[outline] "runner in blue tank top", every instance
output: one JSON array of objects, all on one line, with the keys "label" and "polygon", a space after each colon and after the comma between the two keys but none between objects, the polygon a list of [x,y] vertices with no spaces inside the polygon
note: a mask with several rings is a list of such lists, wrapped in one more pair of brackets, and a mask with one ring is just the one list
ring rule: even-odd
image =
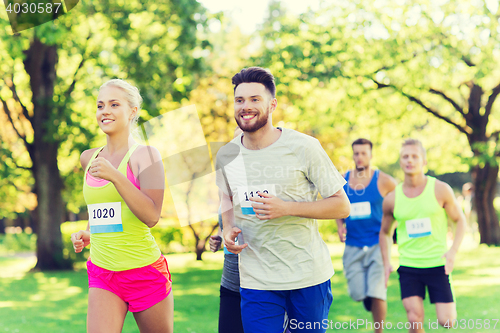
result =
[{"label": "runner in blue tank top", "polygon": [[385,318],[387,310],[386,299],[386,288],[384,282],[384,268],[379,245],[379,237],[382,215],[382,203],[385,195],[395,188],[396,182],[392,177],[378,170],[371,169],[370,162],[372,155],[372,142],[366,139],[361,138],[354,141],[352,145],[355,169],[345,174],[346,183],[344,189],[351,203],[351,215],[345,219],[337,220],[338,230],[340,241],[347,243],[343,257],[344,271],[348,284],[349,294],[354,301],[363,301],[366,309],[372,312],[374,323],[375,332],[383,332],[380,324]]}]

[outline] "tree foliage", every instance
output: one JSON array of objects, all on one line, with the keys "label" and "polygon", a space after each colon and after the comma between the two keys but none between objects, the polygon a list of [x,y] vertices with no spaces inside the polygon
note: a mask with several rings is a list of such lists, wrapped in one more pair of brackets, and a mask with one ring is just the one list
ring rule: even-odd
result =
[{"label": "tree foliage", "polygon": [[[2,171],[12,176],[24,169],[32,172],[23,174],[22,183],[32,185],[31,191],[37,195],[38,228],[38,267],[42,269],[55,269],[68,267],[62,255],[62,244],[59,226],[64,216],[64,200],[72,200],[81,187],[81,173],[77,173],[79,153],[91,145],[97,132],[97,123],[93,120],[97,88],[107,79],[117,77],[131,80],[139,86],[145,99],[143,117],[147,118],[158,114],[161,108],[180,101],[196,83],[197,75],[203,68],[203,59],[194,52],[208,46],[198,38],[198,30],[204,26],[204,11],[196,0],[171,1],[167,0],[152,2],[110,0],[101,2],[82,2],[67,14],[54,21],[14,35],[2,34],[0,38],[0,72],[3,80],[0,84],[2,116],[9,121],[2,129],[1,136],[9,136],[9,140],[2,140],[2,159],[6,161]],[[0,22],[0,30],[8,31],[8,22],[3,16]],[[11,181],[9,191],[27,192]],[[67,195],[60,196],[64,187]],[[81,201],[71,207],[77,209]]]},{"label": "tree foliage", "polygon": [[[189,98],[183,101],[184,106],[195,104],[206,141],[209,145],[212,164],[211,169],[215,172],[215,159],[218,149],[233,138],[234,129],[238,126],[234,120],[232,76],[248,65],[249,56],[244,56],[249,52],[249,37],[242,34],[235,24],[222,14],[217,14],[209,19],[208,26],[212,28],[208,36],[211,47],[206,59],[211,67],[200,80],[198,86],[190,93]],[[218,225],[218,220],[207,220],[197,223],[190,223],[189,227],[195,240],[195,251],[198,261],[202,259],[202,254],[205,250],[207,241]],[[220,202],[216,191],[212,196],[216,197],[216,203]],[[191,193],[190,196],[196,196],[196,193]],[[189,202],[189,197],[185,202]]]},{"label": "tree foliage", "polygon": [[[414,2],[382,0],[370,1],[358,1],[327,3],[320,11],[306,13],[297,18],[287,15],[279,3],[273,3],[270,9],[270,19],[263,25],[262,34],[264,42],[263,56],[257,59],[277,72],[283,89],[300,110],[294,112],[302,119],[312,106],[319,121],[316,126],[324,128],[326,120],[335,130],[360,136],[367,132],[378,133],[379,139],[376,143],[389,150],[388,154],[395,162],[401,136],[409,135],[423,138],[424,144],[436,153],[435,157],[445,169],[450,164],[469,164],[473,173],[476,189],[476,203],[479,213],[481,242],[500,245],[500,230],[493,205],[500,152],[497,147],[499,133],[498,104],[494,103],[500,91],[498,63],[500,59],[498,7],[492,2],[476,1],[437,2],[423,0]],[[313,128],[314,117],[305,116],[306,127]],[[323,99],[313,98],[323,94]],[[337,142],[345,144],[341,137]]]}]

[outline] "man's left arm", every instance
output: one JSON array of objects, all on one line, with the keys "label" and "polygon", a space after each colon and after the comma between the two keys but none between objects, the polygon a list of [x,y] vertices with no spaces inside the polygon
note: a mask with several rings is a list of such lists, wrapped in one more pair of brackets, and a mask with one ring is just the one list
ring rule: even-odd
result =
[{"label": "man's left arm", "polygon": [[443,201],[443,206],[448,216],[456,225],[456,229],[453,243],[450,249],[443,255],[446,259],[445,270],[445,274],[449,275],[453,269],[456,254],[465,234],[466,226],[466,220],[462,210],[461,209],[450,186],[444,182],[438,181],[436,183],[436,193],[438,200]]}]

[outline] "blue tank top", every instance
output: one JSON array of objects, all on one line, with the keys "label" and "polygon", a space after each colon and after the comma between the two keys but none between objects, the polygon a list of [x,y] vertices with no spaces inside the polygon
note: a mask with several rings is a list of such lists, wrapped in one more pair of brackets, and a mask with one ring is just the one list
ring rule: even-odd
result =
[{"label": "blue tank top", "polygon": [[346,229],[346,244],[352,246],[360,247],[377,245],[379,241],[379,234],[381,226],[382,214],[382,208],[383,198],[380,193],[377,185],[379,174],[379,170],[375,170],[373,177],[367,187],[363,187],[360,185],[358,189],[354,189],[349,186],[349,182],[350,171],[348,171],[345,177],[347,183],[343,186],[351,204],[351,215],[345,219]]}]

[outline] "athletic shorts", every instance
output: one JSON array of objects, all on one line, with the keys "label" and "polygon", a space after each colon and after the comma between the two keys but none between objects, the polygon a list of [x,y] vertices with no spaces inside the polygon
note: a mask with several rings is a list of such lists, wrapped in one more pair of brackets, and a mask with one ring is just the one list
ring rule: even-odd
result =
[{"label": "athletic shorts", "polygon": [[240,292],[241,296],[241,306],[243,326],[245,332],[258,333],[282,333],[286,324],[286,315],[288,315],[288,328],[291,333],[300,332],[305,332],[324,333],[326,330],[325,324],[333,298],[332,297],[330,279],[320,284],[313,286],[299,289],[289,290],[260,290],[241,288]]},{"label": "athletic shorts", "polygon": [[346,245],[343,257],[344,274],[347,280],[349,296],[355,301],[361,301],[368,297],[386,300],[387,296],[387,289],[385,286],[385,276],[383,262],[380,248],[377,244],[370,247],[358,247]]},{"label": "athletic shorts", "polygon": [[166,259],[162,254],[157,261],[150,265],[138,268],[122,271],[112,271],[99,267],[92,263],[90,259],[87,262],[87,266],[89,282],[89,288],[98,288],[110,291],[122,299],[128,306],[129,312],[137,312],[145,310],[160,302],[168,296],[171,291],[171,277]]},{"label": "athletic shorts", "polygon": [[412,296],[418,296],[425,300],[425,293],[426,286],[428,291],[431,303],[450,303],[455,302],[451,285],[451,275],[446,275],[445,273],[444,266],[441,266],[429,268],[417,268],[401,266],[398,269],[401,292],[401,299],[402,299]]}]

